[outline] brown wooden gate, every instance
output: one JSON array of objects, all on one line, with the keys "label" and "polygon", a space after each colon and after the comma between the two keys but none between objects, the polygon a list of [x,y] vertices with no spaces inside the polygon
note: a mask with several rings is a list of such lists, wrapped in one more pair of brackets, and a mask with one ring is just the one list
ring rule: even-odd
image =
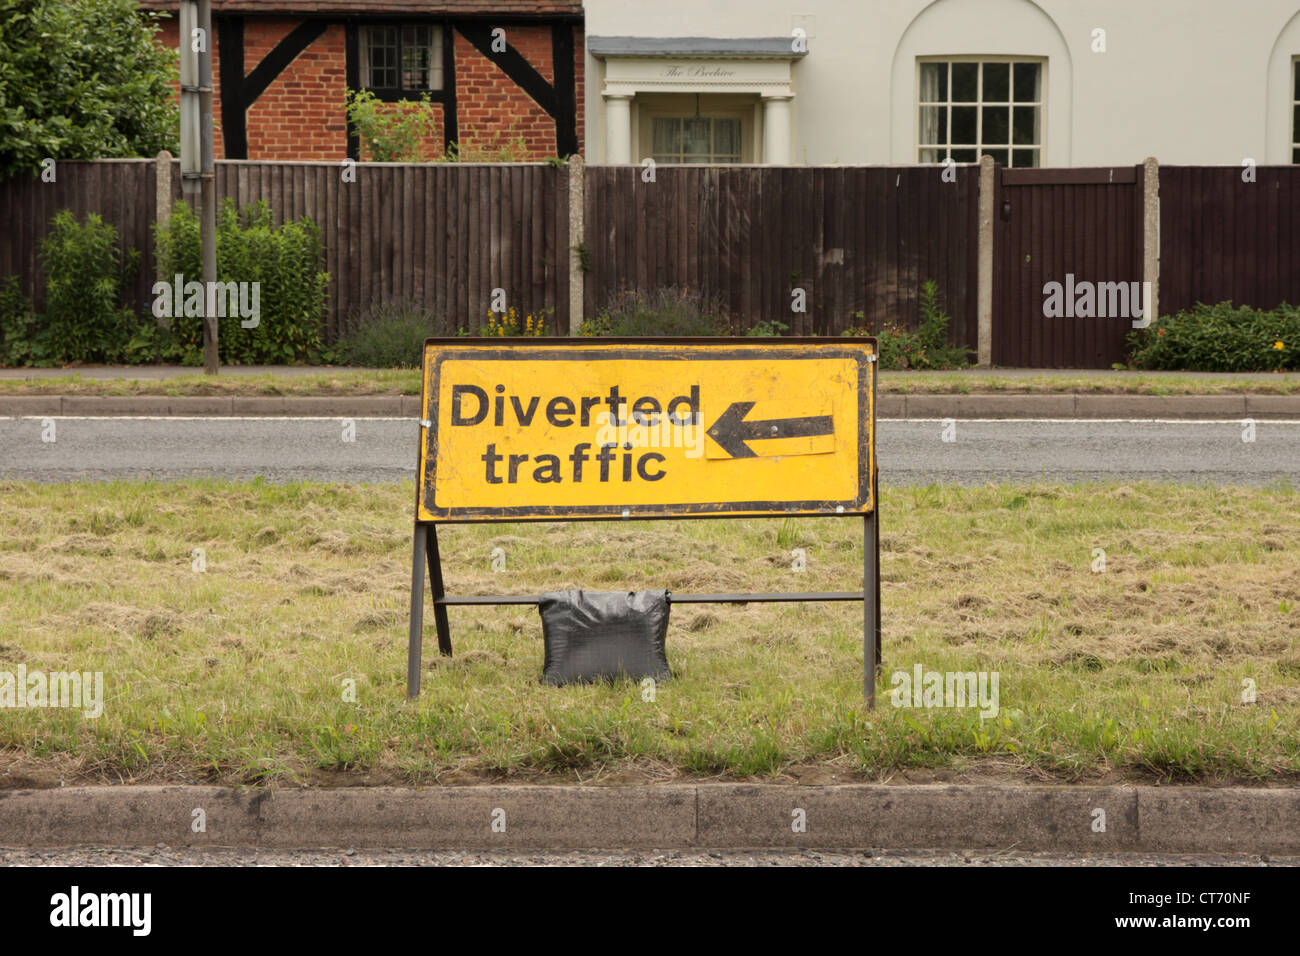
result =
[{"label": "brown wooden gate", "polygon": [[[995,172],[993,318],[992,362],[999,366],[1050,368],[1106,368],[1125,359],[1125,336],[1131,331],[1135,304],[1129,297],[1127,309],[1115,309],[1122,293],[1141,292],[1143,273],[1142,166],[1068,169],[1013,169],[998,167]],[[1064,314],[1054,318],[1045,314],[1046,283],[1060,282]],[[1093,283],[1094,294],[1089,308],[1083,283]],[[1109,284],[1097,291],[1101,284],[1125,283],[1123,291]]]}]

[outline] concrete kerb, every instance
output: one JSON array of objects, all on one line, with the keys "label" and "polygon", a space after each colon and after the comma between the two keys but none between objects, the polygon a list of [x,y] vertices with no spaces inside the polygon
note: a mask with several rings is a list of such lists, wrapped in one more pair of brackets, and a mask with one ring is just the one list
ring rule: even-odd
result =
[{"label": "concrete kerb", "polygon": [[[1177,396],[1081,394],[884,394],[877,399],[877,417],[883,419],[1191,419],[1255,420],[1300,419],[1300,395],[1191,395]],[[71,416],[108,416],[369,417],[419,417],[419,396],[291,396],[243,397],[199,396],[0,396],[0,417]]]},{"label": "concrete kerb", "polygon": [[92,845],[216,845],[297,848],[337,846],[434,849],[789,848],[1009,849],[1072,852],[1242,852],[1284,854],[1300,852],[1300,789],[1170,787],[921,786],[853,785],[822,787],[728,784],[621,787],[552,785],[274,790],[264,791],[209,787],[107,786],[0,792],[0,846],[41,847]]}]

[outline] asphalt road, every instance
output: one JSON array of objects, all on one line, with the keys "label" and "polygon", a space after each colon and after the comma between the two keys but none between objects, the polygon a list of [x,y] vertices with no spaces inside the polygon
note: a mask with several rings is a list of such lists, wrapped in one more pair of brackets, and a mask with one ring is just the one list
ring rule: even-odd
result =
[{"label": "asphalt road", "polygon": [[[882,483],[899,484],[1117,480],[1147,479],[1176,482],[1264,485],[1282,478],[1300,484],[1300,422],[1256,421],[1253,441],[1243,441],[1242,422],[1166,421],[955,421],[948,429],[944,421],[880,421],[878,439]],[[345,441],[343,421],[335,418],[0,418],[0,478],[53,482],[80,479],[173,478],[215,476],[241,479],[388,482],[414,477],[417,426],[409,419],[356,419],[354,441]]]}]

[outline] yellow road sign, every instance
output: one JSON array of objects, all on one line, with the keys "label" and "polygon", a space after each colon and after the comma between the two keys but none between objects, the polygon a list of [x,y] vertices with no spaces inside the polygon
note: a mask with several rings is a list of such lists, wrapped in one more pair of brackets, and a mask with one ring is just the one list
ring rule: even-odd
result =
[{"label": "yellow road sign", "polygon": [[871,339],[683,339],[679,340],[560,339],[550,340],[430,339],[425,345],[417,521],[460,521],[689,516],[864,514],[873,510],[875,364]]}]

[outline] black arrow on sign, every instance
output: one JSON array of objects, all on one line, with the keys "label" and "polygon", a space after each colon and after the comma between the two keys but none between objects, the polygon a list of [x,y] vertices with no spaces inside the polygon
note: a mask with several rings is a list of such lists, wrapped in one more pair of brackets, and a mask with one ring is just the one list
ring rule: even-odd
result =
[{"label": "black arrow on sign", "polygon": [[795,418],[746,421],[746,416],[754,406],[755,402],[736,402],[731,404],[707,431],[708,435],[733,458],[757,457],[755,452],[748,446],[747,441],[767,439],[829,435],[833,434],[832,415]]}]

